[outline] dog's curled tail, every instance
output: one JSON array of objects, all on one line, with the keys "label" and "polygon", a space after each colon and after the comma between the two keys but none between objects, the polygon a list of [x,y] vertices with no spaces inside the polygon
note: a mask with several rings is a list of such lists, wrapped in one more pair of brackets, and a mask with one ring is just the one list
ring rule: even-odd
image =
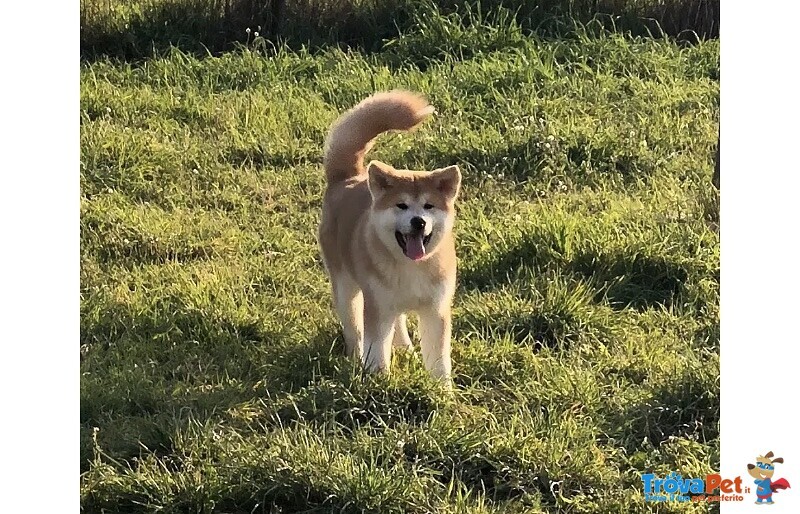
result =
[{"label": "dog's curled tail", "polygon": [[332,126],[325,143],[324,165],[327,179],[329,183],[341,181],[364,173],[364,156],[369,151],[378,135],[388,131],[407,131],[413,129],[433,113],[434,109],[423,96],[407,91],[395,90],[387,92],[378,93],[364,100],[341,116]]}]

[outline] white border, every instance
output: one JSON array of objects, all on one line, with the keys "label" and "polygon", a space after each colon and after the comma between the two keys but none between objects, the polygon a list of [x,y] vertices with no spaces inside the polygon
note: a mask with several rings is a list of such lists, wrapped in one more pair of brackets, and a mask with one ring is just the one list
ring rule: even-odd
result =
[{"label": "white border", "polygon": [[3,512],[76,512],[79,508],[78,472],[79,468],[79,128],[79,3],[54,1],[41,3],[11,2],[3,5],[3,29],[0,33],[0,44],[3,50],[0,170],[3,174],[0,189],[0,214],[2,221],[0,339],[2,343],[3,463],[6,469],[1,503]]},{"label": "white border", "polygon": [[721,292],[721,474],[726,477],[742,476],[745,486],[755,486],[745,467],[758,455],[771,451],[787,460],[776,466],[775,478],[786,477],[794,488],[775,494],[773,507],[756,506],[753,491],[742,504],[723,503],[721,512],[750,512],[756,509],[768,509],[771,513],[800,511],[800,449],[796,409],[798,390],[797,323],[800,283],[798,244],[800,201],[797,122],[799,115],[797,68],[799,46],[797,40],[798,2],[723,2],[721,25],[721,106],[722,110],[721,179]]},{"label": "white border", "polygon": [[[48,512],[78,504],[78,428],[79,244],[78,3],[52,1],[25,8],[28,4],[13,1],[4,7],[3,19],[12,20],[0,35],[4,56],[3,140],[0,209],[2,217],[2,316],[4,421],[2,431],[8,471],[2,510],[12,512]],[[800,16],[797,2],[722,2],[722,250],[721,365],[722,369],[721,474],[747,478],[745,464],[769,449],[786,458],[775,477],[786,476],[796,487],[778,494],[769,512],[799,512],[800,500],[800,446],[794,412],[798,384],[795,323],[800,287],[797,245],[800,165],[796,156],[800,111],[798,100],[796,23]],[[743,504],[723,503],[723,512],[748,512],[755,508],[749,496]]]}]

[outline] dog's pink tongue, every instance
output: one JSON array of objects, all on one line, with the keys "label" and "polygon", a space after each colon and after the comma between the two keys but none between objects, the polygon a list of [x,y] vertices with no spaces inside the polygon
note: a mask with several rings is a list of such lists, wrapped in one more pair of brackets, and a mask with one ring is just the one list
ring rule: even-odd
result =
[{"label": "dog's pink tongue", "polygon": [[406,241],[406,256],[414,260],[421,259],[425,254],[425,249],[423,241],[423,234],[418,235],[411,235],[407,236]]}]

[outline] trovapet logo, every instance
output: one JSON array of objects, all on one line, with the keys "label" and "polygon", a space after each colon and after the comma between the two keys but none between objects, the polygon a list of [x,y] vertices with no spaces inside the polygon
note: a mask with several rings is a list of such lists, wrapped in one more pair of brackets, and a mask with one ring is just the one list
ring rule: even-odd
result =
[{"label": "trovapet logo", "polygon": [[774,480],[775,464],[784,463],[784,458],[775,457],[771,451],[756,458],[756,464],[747,464],[748,473],[754,480],[755,488],[743,484],[743,477],[724,478],[719,474],[709,474],[702,478],[684,478],[679,474],[673,472],[662,478],[652,473],[642,474],[643,491],[646,502],[740,502],[745,500],[745,495],[755,494],[757,505],[774,505],[773,494],[791,487],[785,478]]},{"label": "trovapet logo", "polygon": [[744,494],[750,492],[750,487],[742,486],[742,478],[738,476],[732,479],[724,478],[718,474],[710,474],[702,478],[692,478],[684,479],[680,474],[672,473],[661,479],[654,474],[642,474],[643,490],[646,502],[703,502],[744,501]]}]

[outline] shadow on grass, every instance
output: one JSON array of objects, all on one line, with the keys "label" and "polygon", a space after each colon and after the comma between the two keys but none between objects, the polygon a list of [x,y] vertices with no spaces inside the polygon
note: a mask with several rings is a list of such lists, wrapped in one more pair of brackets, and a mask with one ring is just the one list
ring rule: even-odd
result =
[{"label": "shadow on grass", "polygon": [[385,430],[400,425],[425,425],[433,413],[443,407],[441,395],[423,376],[399,383],[386,381],[382,377],[366,376],[359,368],[346,371],[335,378],[310,385],[296,394],[290,395],[270,407],[267,415],[274,426],[284,426],[293,422],[310,423],[320,427],[333,426],[346,435],[365,429],[374,434],[379,434]]},{"label": "shadow on grass", "polygon": [[309,338],[267,330],[255,323],[239,323],[216,319],[201,312],[188,309],[176,301],[159,307],[156,313],[137,314],[121,303],[105,309],[100,318],[91,322],[84,320],[81,330],[82,370],[80,412],[81,434],[81,466],[84,470],[91,456],[91,436],[93,427],[99,427],[98,440],[101,448],[116,459],[124,460],[138,456],[144,447],[158,454],[169,453],[172,448],[171,437],[175,430],[188,424],[226,417],[228,411],[266,396],[296,392],[324,376],[336,376],[336,360],[343,360],[341,348],[335,344],[335,331],[324,330]]},{"label": "shadow on grass", "polygon": [[674,437],[697,439],[702,442],[715,441],[719,435],[720,400],[718,384],[695,373],[682,376],[656,388],[648,399],[611,414],[607,419],[606,433],[616,437],[631,454],[639,449],[645,437],[655,448]]},{"label": "shadow on grass", "polygon": [[[217,319],[189,309],[176,299],[147,314],[137,315],[122,303],[106,309],[100,318],[82,327],[81,434],[81,469],[86,471],[93,454],[92,429],[99,426],[98,443],[106,454],[119,461],[129,461],[147,450],[162,456],[173,452],[173,433],[189,424],[220,420],[229,425],[255,422],[273,426],[286,426],[296,421],[310,422],[319,426],[333,423],[346,433],[365,427],[378,431],[400,423],[423,424],[440,405],[439,393],[425,373],[414,373],[410,379],[398,382],[379,376],[366,376],[359,364],[345,357],[339,326],[325,326],[310,336],[270,331],[255,323],[238,323]],[[255,420],[248,418],[254,407],[258,414]]]},{"label": "shadow on grass", "polygon": [[578,273],[597,284],[600,288],[599,298],[604,299],[611,308],[618,309],[633,308],[640,311],[656,307],[669,308],[676,304],[680,304],[688,276],[687,270],[664,257],[652,257],[639,254],[605,255],[582,254],[573,260],[568,269]]},{"label": "shadow on grass", "polygon": [[569,259],[564,257],[564,245],[554,238],[544,238],[540,235],[526,238],[512,248],[482,266],[469,269],[459,276],[465,287],[486,291],[507,284],[519,269],[543,270],[549,267],[555,266],[586,279],[597,291],[595,302],[605,302],[612,308],[618,310],[631,308],[642,311],[651,308],[661,307],[668,308],[682,302],[689,274],[687,269],[665,257],[655,257],[633,252],[602,253],[598,252],[581,252]]},{"label": "shadow on grass", "polygon": [[534,352],[546,347],[554,350],[565,351],[575,342],[583,324],[577,314],[568,310],[538,309],[534,310],[520,310],[511,312],[505,311],[483,316],[465,312],[454,320],[454,333],[461,333],[477,332],[489,340],[493,339],[492,334],[501,334],[512,338],[515,343],[530,347]]},{"label": "shadow on grass", "polygon": [[[484,177],[491,176],[513,185],[533,184],[545,190],[556,190],[563,182],[571,187],[594,186],[611,177],[625,184],[634,184],[648,179],[655,169],[656,164],[651,156],[637,148],[622,148],[617,144],[588,141],[584,136],[577,136],[575,141],[549,140],[546,131],[540,131],[524,140],[506,141],[498,148],[488,151],[484,148],[467,148],[455,149],[451,147],[426,148],[424,157],[434,163],[451,162],[454,155],[458,155],[458,164],[464,167],[466,184],[475,185]],[[419,160],[418,149],[413,149],[405,156],[405,160]],[[586,172],[589,163],[591,173]]]},{"label": "shadow on grass", "polygon": [[215,54],[233,49],[242,44],[254,44],[258,35],[264,49],[273,45],[267,39],[279,44],[288,43],[293,49],[303,46],[318,48],[330,45],[375,50],[382,46],[384,40],[397,34],[397,27],[408,24],[408,13],[414,6],[412,1],[396,2],[381,0],[366,2],[331,2],[317,1],[303,2],[236,0],[223,3],[212,0],[143,0],[139,12],[132,10],[127,17],[121,14],[124,10],[109,11],[105,4],[95,0],[83,0],[81,8],[81,57],[89,61],[105,57],[127,60],[139,60],[162,54],[173,47],[198,55]]},{"label": "shadow on grass", "polygon": [[[549,178],[544,175],[544,170],[557,166],[558,155],[554,152],[547,152],[544,144],[546,135],[532,137],[526,141],[518,142],[510,142],[501,148],[488,152],[483,148],[463,148],[456,151],[451,147],[431,148],[426,150],[426,157],[433,162],[442,163],[451,162],[454,155],[458,155],[458,164],[463,167],[466,184],[476,185],[475,181],[484,176],[497,176],[516,184],[545,181]],[[415,149],[410,152],[420,151]]]},{"label": "shadow on grass", "polygon": [[521,268],[536,269],[544,269],[549,262],[556,258],[553,254],[551,245],[539,238],[531,238],[525,239],[511,248],[499,254],[480,266],[474,266],[459,272],[458,278],[461,284],[468,289],[475,289],[485,292],[510,283],[515,272]]},{"label": "shadow on grass", "polygon": [[502,502],[516,499],[524,495],[540,492],[543,500],[551,500],[548,505],[555,506],[549,486],[550,480],[546,473],[532,473],[524,472],[525,466],[520,465],[516,456],[511,452],[497,453],[488,448],[476,451],[476,446],[455,444],[442,448],[442,453],[433,454],[419,449],[412,440],[403,445],[403,455],[410,463],[421,464],[437,471],[436,480],[445,486],[457,480],[476,493],[484,494],[492,502]]},{"label": "shadow on grass", "polygon": [[[275,401],[261,403],[263,410],[261,417],[271,426],[285,426],[294,422],[310,423],[320,426],[332,424],[346,434],[365,428],[378,433],[397,424],[424,424],[435,411],[443,406],[440,391],[424,370],[415,370],[401,381],[381,375],[373,375],[366,372],[356,360],[344,356],[343,337],[339,326],[332,326],[318,332],[307,345],[290,345],[282,351],[280,361],[268,372],[269,380],[265,385],[288,393]],[[399,358],[396,351],[395,360]]]},{"label": "shadow on grass", "polygon": [[232,49],[235,45],[252,41],[257,31],[261,36],[295,47],[305,46],[313,48],[340,46],[374,52],[383,47],[385,41],[409,32],[426,16],[455,16],[468,23],[476,19],[485,22],[491,14],[504,10],[512,14],[523,31],[557,37],[576,22],[586,23],[599,15],[609,30],[630,31],[635,35],[664,34],[692,39],[719,37],[719,0],[684,0],[649,3],[584,0],[498,0],[478,2],[473,0],[434,0],[430,2],[377,0],[329,2],[322,0],[299,2],[239,0],[220,2],[213,0],[143,0],[130,7],[97,0],[82,0],[81,5],[81,57],[90,60],[107,56],[127,60],[147,58],[165,52],[171,45],[196,54],[216,53]]}]

